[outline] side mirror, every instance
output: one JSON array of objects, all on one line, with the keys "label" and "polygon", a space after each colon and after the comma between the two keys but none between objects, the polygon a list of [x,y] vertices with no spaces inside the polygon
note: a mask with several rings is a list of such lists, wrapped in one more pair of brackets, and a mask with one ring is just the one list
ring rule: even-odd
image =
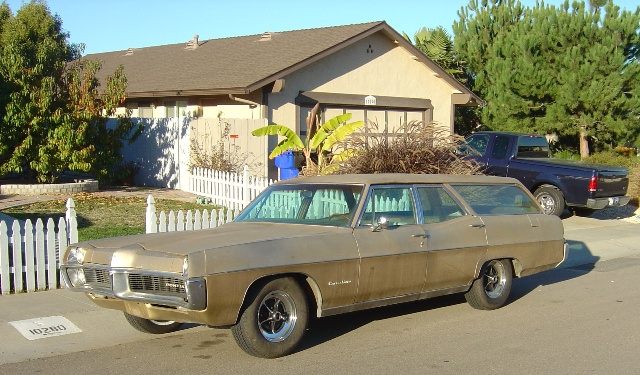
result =
[{"label": "side mirror", "polygon": [[383,229],[387,229],[389,225],[388,219],[386,217],[382,216],[378,218],[376,226],[372,229],[373,232],[377,232],[382,230]]}]

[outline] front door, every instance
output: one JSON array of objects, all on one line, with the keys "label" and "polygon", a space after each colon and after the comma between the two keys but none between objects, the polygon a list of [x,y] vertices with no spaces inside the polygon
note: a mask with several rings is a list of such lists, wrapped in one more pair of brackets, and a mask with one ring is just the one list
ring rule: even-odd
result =
[{"label": "front door", "polygon": [[[424,246],[424,228],[418,224],[412,188],[405,186],[386,186],[372,188],[364,211],[354,232],[361,258],[359,283],[356,302],[364,302],[398,296],[418,295],[423,287],[426,275],[426,254]],[[385,229],[374,230],[380,217],[385,217],[390,225]]]}]

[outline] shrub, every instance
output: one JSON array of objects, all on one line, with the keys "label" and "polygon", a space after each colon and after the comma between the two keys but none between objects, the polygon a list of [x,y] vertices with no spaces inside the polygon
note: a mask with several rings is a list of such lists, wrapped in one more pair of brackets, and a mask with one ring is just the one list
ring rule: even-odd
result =
[{"label": "shrub", "polygon": [[363,132],[355,133],[340,144],[342,148],[349,151],[350,156],[346,160],[334,161],[337,165],[335,173],[339,174],[354,173],[368,174],[381,173],[457,174],[480,174],[478,165],[470,161],[460,158],[456,153],[459,145],[465,138],[455,135],[449,135],[448,131],[439,128],[432,123],[413,121],[398,129],[397,133],[390,133],[378,130],[378,125],[374,122],[369,122]]}]

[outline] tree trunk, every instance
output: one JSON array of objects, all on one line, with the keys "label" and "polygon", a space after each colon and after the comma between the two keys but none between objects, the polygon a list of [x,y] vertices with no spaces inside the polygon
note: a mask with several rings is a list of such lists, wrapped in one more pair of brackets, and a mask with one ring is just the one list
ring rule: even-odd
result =
[{"label": "tree trunk", "polygon": [[588,140],[587,137],[587,134],[584,126],[581,126],[580,135],[579,134],[580,140],[579,139],[580,149],[580,155],[582,161],[590,155]]}]

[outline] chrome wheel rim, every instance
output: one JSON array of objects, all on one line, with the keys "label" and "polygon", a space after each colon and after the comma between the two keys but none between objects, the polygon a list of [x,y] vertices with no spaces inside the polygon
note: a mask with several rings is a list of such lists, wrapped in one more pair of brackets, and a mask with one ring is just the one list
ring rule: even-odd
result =
[{"label": "chrome wheel rim", "polygon": [[287,293],[282,291],[275,291],[266,295],[261,302],[258,311],[257,321],[260,332],[265,339],[271,342],[280,342],[285,340],[293,331],[296,325],[297,315],[295,303],[291,296]]},{"label": "chrome wheel rim", "polygon": [[539,203],[543,209],[546,214],[548,214],[554,210],[555,206],[555,202],[553,198],[550,195],[546,194],[540,194],[537,199]]},{"label": "chrome wheel rim", "polygon": [[484,275],[484,289],[487,296],[494,299],[500,297],[503,293],[505,288],[506,282],[506,272],[505,267],[502,262],[498,261],[492,261],[487,265]]}]

